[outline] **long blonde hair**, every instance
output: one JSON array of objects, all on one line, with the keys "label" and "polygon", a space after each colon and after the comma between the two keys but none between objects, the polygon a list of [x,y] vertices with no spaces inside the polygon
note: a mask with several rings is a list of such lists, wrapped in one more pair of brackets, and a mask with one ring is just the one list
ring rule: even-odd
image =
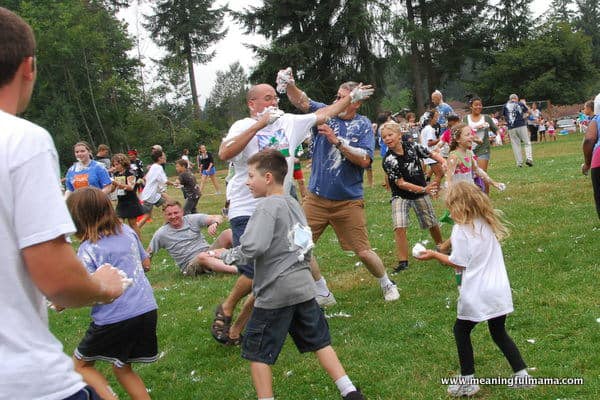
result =
[{"label": "long blonde hair", "polygon": [[491,201],[487,195],[477,186],[470,182],[461,181],[452,183],[446,192],[445,199],[446,206],[450,211],[452,219],[458,224],[473,225],[474,219],[481,218],[490,226],[496,237],[500,241],[509,236],[509,231],[500,218],[501,212],[493,208]]}]

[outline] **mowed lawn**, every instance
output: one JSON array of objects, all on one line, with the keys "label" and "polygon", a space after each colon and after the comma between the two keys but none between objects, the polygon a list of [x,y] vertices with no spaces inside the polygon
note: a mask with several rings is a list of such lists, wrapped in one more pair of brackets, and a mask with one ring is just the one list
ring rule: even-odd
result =
[{"label": "mowed lawn", "polygon": [[[489,173],[496,180],[507,184],[507,191],[490,193],[495,205],[510,223],[511,235],[502,245],[512,286],[515,311],[507,320],[507,329],[517,344],[533,376],[553,378],[583,377],[586,383],[576,386],[542,385],[530,390],[516,390],[503,386],[483,386],[477,399],[600,399],[600,262],[598,257],[600,225],[594,206],[590,181],[580,173],[582,135],[560,136],[558,141],[533,145],[535,167],[516,168],[510,145],[493,148]],[[433,262],[422,263],[412,259],[408,270],[393,277],[401,290],[400,301],[385,304],[378,284],[353,254],[342,251],[332,230],[328,229],[318,243],[315,251],[323,272],[338,301],[337,305],[326,311],[335,348],[350,377],[369,399],[447,399],[446,389],[439,380],[458,374],[459,369],[452,329],[456,314],[457,291],[452,270]],[[153,285],[159,306],[158,334],[161,358],[156,363],[136,366],[154,399],[255,399],[248,363],[240,357],[238,347],[224,347],[214,341],[209,332],[215,307],[229,292],[236,277],[219,275],[184,279],[167,253],[162,251],[154,256],[148,277]],[[300,355],[289,339],[273,370],[276,399],[338,399],[338,391],[311,354]],[[366,189],[366,207],[371,244],[390,271],[396,262],[388,192],[382,188],[381,160],[378,156],[374,163],[376,187]],[[475,328],[473,336],[477,377],[508,377],[513,372],[491,339],[486,325]],[[64,344],[65,352],[71,354],[89,324],[89,309],[51,313],[51,329]],[[220,213],[225,195],[217,195],[209,182],[199,203],[199,211],[211,214]],[[413,213],[409,236],[410,244],[429,238],[428,232],[420,230]],[[153,222],[144,228],[144,245],[162,222],[162,215],[155,210]],[[108,378],[122,398],[127,398],[112,376]],[[435,200],[438,217],[444,210],[443,201]],[[111,375],[106,363],[100,363],[102,372]],[[443,225],[443,233],[446,238],[451,227]],[[181,198],[180,193],[170,188],[176,197]]]}]

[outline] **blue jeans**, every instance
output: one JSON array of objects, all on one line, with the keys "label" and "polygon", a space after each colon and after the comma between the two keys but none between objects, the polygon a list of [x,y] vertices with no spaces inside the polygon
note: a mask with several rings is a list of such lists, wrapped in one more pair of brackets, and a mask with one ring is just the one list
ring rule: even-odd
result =
[{"label": "blue jeans", "polygon": [[[233,246],[239,246],[241,237],[245,231],[248,222],[251,216],[240,216],[230,220],[230,225],[232,230],[233,240]],[[247,265],[237,265],[239,272],[244,275],[250,279],[253,279],[254,275],[254,264],[249,264]]]}]

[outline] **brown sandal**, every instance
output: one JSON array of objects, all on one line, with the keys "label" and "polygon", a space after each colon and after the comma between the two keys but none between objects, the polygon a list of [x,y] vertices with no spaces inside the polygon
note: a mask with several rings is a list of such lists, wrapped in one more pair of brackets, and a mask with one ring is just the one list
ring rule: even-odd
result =
[{"label": "brown sandal", "polygon": [[214,339],[220,343],[224,344],[228,344],[231,340],[228,335],[229,333],[229,329],[231,325],[232,317],[225,315],[223,309],[222,304],[219,304],[215,311],[215,317],[212,324],[211,329],[211,333]]}]

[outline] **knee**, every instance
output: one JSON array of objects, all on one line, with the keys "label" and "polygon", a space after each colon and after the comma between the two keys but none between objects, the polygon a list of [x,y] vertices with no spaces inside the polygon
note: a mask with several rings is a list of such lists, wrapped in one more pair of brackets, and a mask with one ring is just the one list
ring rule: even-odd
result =
[{"label": "knee", "polygon": [[359,258],[364,261],[364,260],[369,259],[369,257],[373,254],[374,254],[372,250],[370,249],[364,249],[366,250],[362,250],[356,253]]}]

